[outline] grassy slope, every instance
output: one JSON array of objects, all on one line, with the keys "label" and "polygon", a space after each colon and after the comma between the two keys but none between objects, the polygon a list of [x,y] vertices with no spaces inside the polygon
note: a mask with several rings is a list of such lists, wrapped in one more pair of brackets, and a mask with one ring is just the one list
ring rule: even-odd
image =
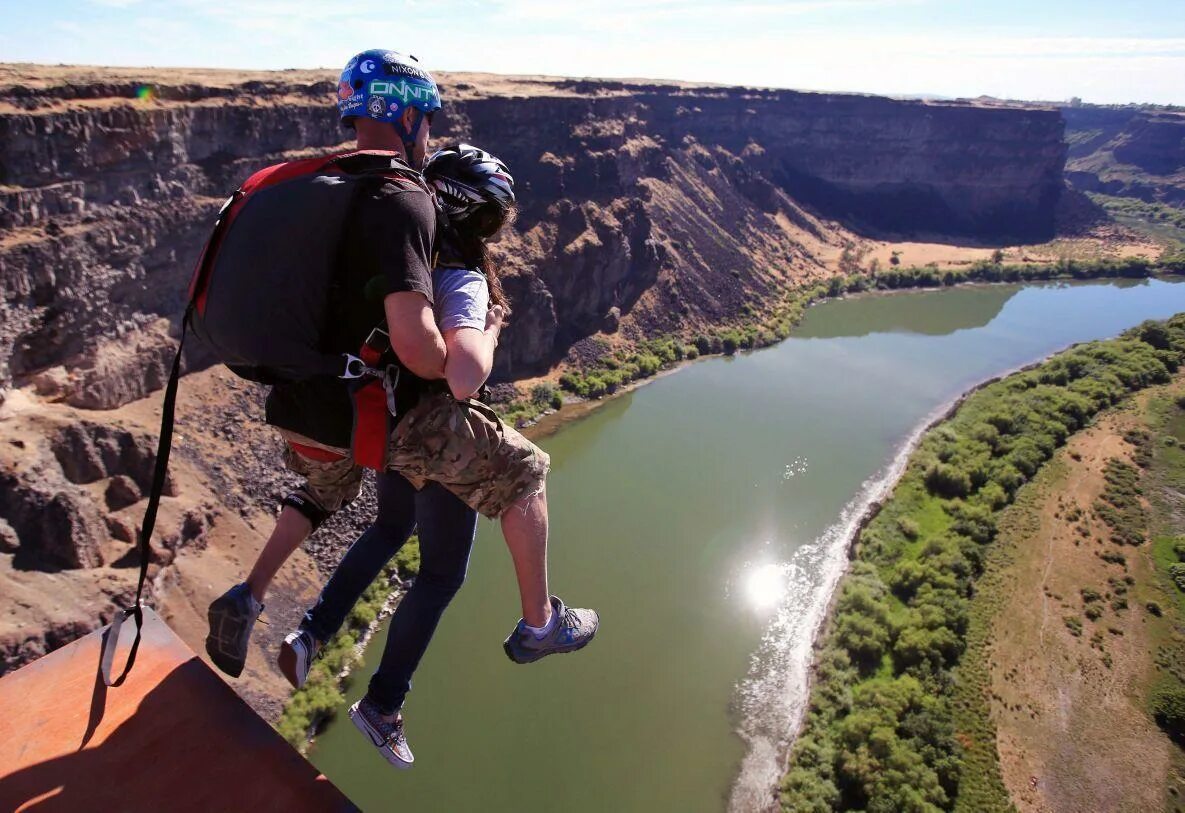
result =
[{"label": "grassy slope", "polygon": [[[1167,690],[1181,695],[1185,694],[1185,591],[1170,578],[1170,568],[1185,561],[1185,426],[1185,384],[1151,398],[1144,418],[1154,439],[1152,461],[1146,492],[1149,496],[1150,513],[1151,557],[1156,579],[1137,593],[1137,599],[1152,609],[1153,604],[1160,608],[1161,616],[1156,613],[1150,630],[1157,674],[1145,700],[1155,713],[1157,695]],[[1182,747],[1174,751],[1175,782],[1170,788],[1167,809],[1185,812],[1185,740],[1178,740]]]}]

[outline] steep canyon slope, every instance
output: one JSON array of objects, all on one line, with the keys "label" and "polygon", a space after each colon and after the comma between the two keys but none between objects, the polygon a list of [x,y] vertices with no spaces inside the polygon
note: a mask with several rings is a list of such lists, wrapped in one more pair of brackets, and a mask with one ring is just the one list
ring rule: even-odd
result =
[{"label": "steep canyon slope", "polygon": [[1077,189],[1185,207],[1185,113],[1122,107],[1074,107],[1062,109],[1069,143],[1066,177]]}]

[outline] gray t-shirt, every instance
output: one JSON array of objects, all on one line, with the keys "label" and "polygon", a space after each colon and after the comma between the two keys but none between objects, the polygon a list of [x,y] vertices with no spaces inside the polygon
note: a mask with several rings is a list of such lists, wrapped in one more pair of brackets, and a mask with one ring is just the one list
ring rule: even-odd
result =
[{"label": "gray t-shirt", "polygon": [[489,307],[489,290],[485,276],[477,270],[462,268],[437,268],[432,272],[434,312],[440,332],[469,326],[484,331]]}]

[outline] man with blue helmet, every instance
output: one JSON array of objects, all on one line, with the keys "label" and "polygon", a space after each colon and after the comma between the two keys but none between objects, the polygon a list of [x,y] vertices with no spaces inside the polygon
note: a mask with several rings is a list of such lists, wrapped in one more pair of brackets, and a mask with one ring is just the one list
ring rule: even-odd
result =
[{"label": "man with blue helmet", "polygon": [[[342,124],[356,132],[358,150],[333,158],[347,173],[325,176],[321,187],[353,187],[340,229],[319,245],[307,246],[315,229],[277,221],[270,233],[247,220],[255,211],[293,207],[293,197],[300,194],[280,164],[285,179],[252,196],[217,245],[218,261],[241,275],[254,256],[267,263],[272,239],[296,244],[293,273],[298,277],[303,254],[332,256],[325,318],[297,320],[318,323],[316,342],[324,350],[363,355],[358,348],[369,344],[377,326],[385,327],[402,373],[388,394],[395,412],[406,414],[424,392],[443,387],[446,348],[433,311],[432,265],[437,233],[437,209],[427,186],[417,172],[425,158],[433,114],[442,107],[437,86],[414,58],[391,51],[370,49],[352,58],[340,75],[335,97]],[[266,422],[278,429],[285,442],[284,463],[305,481],[285,499],[275,527],[245,580],[211,603],[206,651],[221,670],[237,678],[245,666],[251,629],[263,608],[263,597],[282,564],[321,523],[358,496],[363,474],[356,457],[355,403],[345,383],[337,376],[323,375],[274,381],[265,407]],[[400,474],[379,472],[377,520],[354,548],[390,537],[406,539],[418,522],[422,546],[431,550],[405,610],[422,645],[412,648],[403,672],[413,671],[442,611],[457,589],[454,561],[467,561],[476,530],[476,512],[439,484],[430,483],[418,491]],[[281,652],[280,669],[296,684],[302,683],[310,663],[286,663],[286,656],[302,653],[287,644]],[[297,206],[302,225],[331,217]],[[254,243],[254,255],[233,256],[235,236],[239,243]],[[263,170],[239,188],[247,191]],[[249,312],[242,321],[261,318]],[[378,438],[385,451],[388,437]]]},{"label": "man with blue helmet", "polygon": [[[302,685],[318,647],[334,633],[357,596],[419,522],[422,553],[421,576],[399,607],[388,648],[399,638],[398,652],[385,656],[366,698],[369,707],[351,709],[351,716],[390,762],[404,768],[412,763],[398,712],[411,677],[442,613],[463,580],[477,520],[472,506],[492,516],[503,516],[507,505],[523,505],[517,546],[507,532],[523,595],[524,617],[506,643],[506,654],[519,663],[582,647],[596,633],[596,613],[568,608],[548,595],[546,575],[546,507],[541,478],[546,472],[546,456],[523,438],[524,460],[519,461],[506,429],[489,460],[514,462],[494,469],[502,480],[525,466],[523,484],[537,488],[511,492],[517,481],[502,482],[505,505],[487,494],[483,501],[430,481],[432,466],[406,478],[392,471],[378,474],[379,513],[375,523],[347,554],[347,563],[333,580],[332,622],[304,627],[286,638],[280,657],[281,669],[295,686]],[[433,310],[432,258],[436,241],[436,210],[422,185],[392,181],[381,175],[354,195],[337,250],[338,271],[324,341],[332,351],[358,346],[374,324],[385,323],[404,375],[394,394],[398,415],[407,415],[425,393],[444,393],[446,345]],[[286,465],[307,479],[301,489],[284,500],[284,509],[250,576],[211,605],[207,651],[222,670],[237,677],[244,665],[251,626],[262,609],[263,595],[281,565],[318,524],[358,495],[362,472],[351,454],[352,408],[340,380],[321,378],[275,384],[267,403],[267,420],[286,437]],[[433,114],[442,108],[437,85],[413,58],[390,51],[372,50],[353,57],[340,74],[336,96],[341,123],[356,130],[359,152],[348,159],[367,157],[418,169],[424,162]],[[474,192],[468,208],[485,206],[482,189],[490,184],[509,194],[508,203],[494,194],[502,219],[513,200],[505,167],[484,152],[472,148],[458,152],[450,183]],[[484,326],[496,346],[500,317]],[[398,455],[392,450],[386,464],[398,466]],[[476,494],[482,483],[468,483]]]},{"label": "man with blue helmet", "polygon": [[349,61],[340,75],[337,106],[343,123],[350,127],[360,117],[391,125],[399,139],[409,163],[418,169],[426,153],[427,131],[423,124],[431,125],[433,114],[441,108],[439,91],[431,75],[418,66],[415,56],[405,56],[394,51],[370,50],[359,54]]}]

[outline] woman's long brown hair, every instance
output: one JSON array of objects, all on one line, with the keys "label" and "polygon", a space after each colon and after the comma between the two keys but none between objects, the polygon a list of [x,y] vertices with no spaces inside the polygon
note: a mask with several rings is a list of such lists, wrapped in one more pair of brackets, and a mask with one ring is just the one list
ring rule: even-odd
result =
[{"label": "woman's long brown hair", "polygon": [[500,280],[499,268],[489,249],[489,240],[503,228],[513,223],[517,210],[513,206],[504,210],[492,205],[488,205],[488,210],[479,214],[474,225],[465,220],[455,228],[463,261],[468,265],[478,267],[484,272],[488,283],[491,305],[501,305],[509,316],[511,309]]}]

